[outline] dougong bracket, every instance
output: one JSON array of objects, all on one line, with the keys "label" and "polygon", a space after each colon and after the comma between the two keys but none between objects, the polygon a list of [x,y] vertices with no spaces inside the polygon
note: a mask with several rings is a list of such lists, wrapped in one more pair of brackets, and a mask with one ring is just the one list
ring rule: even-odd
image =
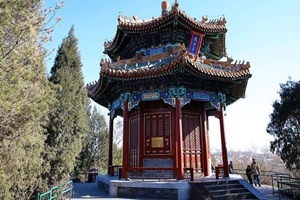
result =
[{"label": "dougong bracket", "polygon": [[176,88],[170,88],[169,91],[172,98],[173,98],[177,97],[175,98],[184,97],[186,96],[186,88],[184,87],[180,87]]}]

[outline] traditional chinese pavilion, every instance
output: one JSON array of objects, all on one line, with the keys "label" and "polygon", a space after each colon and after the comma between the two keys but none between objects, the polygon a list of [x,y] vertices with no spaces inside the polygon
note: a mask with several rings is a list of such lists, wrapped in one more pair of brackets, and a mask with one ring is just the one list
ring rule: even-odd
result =
[{"label": "traditional chinese pavilion", "polygon": [[[190,17],[180,9],[177,1],[169,8],[167,1],[163,1],[161,16],[148,20],[140,19],[136,16],[130,18],[120,15],[118,19],[117,31],[113,40],[104,43],[104,53],[111,59],[102,59],[100,63],[101,69],[99,80],[93,84],[87,86],[89,97],[99,104],[107,108],[110,113],[108,174],[113,166],[112,153],[113,121],[116,115],[123,117],[123,153],[122,178],[157,177],[183,179],[185,170],[191,167],[195,174],[207,176],[211,173],[209,138],[208,116],[214,116],[219,118],[224,175],[228,177],[228,166],[226,142],[223,118],[223,109],[244,96],[248,80],[251,76],[249,62],[235,61],[226,56],[226,22],[225,18],[209,20],[204,17],[200,20]],[[227,57],[226,61],[220,61],[223,57]]]}]

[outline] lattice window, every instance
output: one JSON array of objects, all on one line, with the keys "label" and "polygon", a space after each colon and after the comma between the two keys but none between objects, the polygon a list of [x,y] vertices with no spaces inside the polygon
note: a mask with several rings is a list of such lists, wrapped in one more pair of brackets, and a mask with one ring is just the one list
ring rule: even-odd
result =
[{"label": "lattice window", "polygon": [[[201,148],[200,143],[200,125],[196,127],[194,133],[195,131],[196,142],[197,140],[196,144],[196,148],[199,149]],[[200,120],[199,116],[196,116],[196,121],[199,122],[200,122]]]},{"label": "lattice window", "polygon": [[182,138],[183,146],[184,166],[187,167],[192,167],[197,171],[201,171],[201,155],[200,134],[200,119],[199,115],[186,113],[182,115],[183,140]]},{"label": "lattice window", "polygon": [[190,145],[190,134],[192,129],[191,125],[192,127],[190,116],[187,115],[186,120],[186,131],[184,135],[185,135],[185,147],[186,149],[190,149],[191,148]]},{"label": "lattice window", "polygon": [[186,145],[185,138],[187,137],[188,129],[188,115],[183,115],[182,120],[183,137],[183,144],[182,144],[184,149],[186,149]]},{"label": "lattice window", "polygon": [[171,134],[170,129],[171,131],[170,122],[170,113],[148,113],[146,114],[145,115],[145,139],[144,143],[145,149],[145,155],[170,155],[171,153]]},{"label": "lattice window", "polygon": [[145,134],[148,138],[149,136],[150,138],[151,126],[150,116],[146,116],[146,118],[145,122],[146,120],[145,125]]},{"label": "lattice window", "polygon": [[190,134],[191,144],[191,148],[192,150],[196,150],[196,144],[194,144],[198,141],[195,141],[195,124],[198,124],[196,123],[195,123],[195,119],[193,115],[191,115],[190,118],[190,123],[191,121],[190,126]]},{"label": "lattice window", "polygon": [[132,167],[137,167],[139,162],[139,142],[138,125],[138,117],[136,116],[129,119],[129,166]]},{"label": "lattice window", "polygon": [[155,115],[153,115],[152,118],[151,122],[152,120],[152,134],[153,136],[157,136],[157,130],[156,129],[157,123],[156,119],[157,121],[157,116]]},{"label": "lattice window", "polygon": [[164,132],[166,136],[170,136],[170,115],[169,114],[165,114],[164,117],[165,124],[164,129],[165,127],[165,132]]},{"label": "lattice window", "polygon": [[158,136],[163,136],[163,130],[164,132],[163,125],[163,115],[159,115],[158,118],[158,124],[159,128],[158,132]]}]

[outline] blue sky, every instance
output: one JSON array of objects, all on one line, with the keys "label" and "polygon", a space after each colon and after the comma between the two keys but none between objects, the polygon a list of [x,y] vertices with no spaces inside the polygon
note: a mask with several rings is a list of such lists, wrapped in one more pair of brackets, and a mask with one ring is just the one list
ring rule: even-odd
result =
[{"label": "blue sky", "polygon": [[[226,37],[227,54],[235,60],[241,60],[250,61],[252,77],[249,81],[246,93],[246,97],[227,107],[225,119],[225,131],[228,150],[256,150],[267,148],[272,137],[266,133],[266,129],[272,109],[273,100],[278,99],[279,84],[286,82],[289,76],[294,80],[300,80],[300,64],[299,60],[300,50],[300,0],[253,0],[249,1],[229,0],[178,0],[180,9],[185,11],[189,17],[200,19],[204,16],[213,19],[226,17],[228,31]],[[103,43],[114,38],[117,28],[117,19],[120,14],[130,17],[137,14],[140,19],[149,19],[153,17],[158,17],[161,13],[161,0],[117,0],[113,1],[107,0],[64,0],[65,5],[58,13],[62,20],[53,33],[53,41],[47,45],[47,49],[56,48],[61,45],[62,39],[66,37],[72,25],[75,25],[75,34],[78,39],[85,83],[99,80],[100,60],[104,57],[103,50]],[[210,118],[210,138],[212,150],[221,148],[218,119]],[[52,66],[56,52],[50,56],[51,60],[47,61],[48,73]],[[47,5],[53,6],[57,0],[46,0]],[[170,6],[176,0],[169,0]],[[108,112],[103,109],[103,113]]]}]

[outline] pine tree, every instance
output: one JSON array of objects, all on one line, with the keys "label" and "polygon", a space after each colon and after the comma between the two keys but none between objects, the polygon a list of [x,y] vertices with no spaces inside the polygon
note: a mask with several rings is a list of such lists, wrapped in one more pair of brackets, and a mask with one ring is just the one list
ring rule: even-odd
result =
[{"label": "pine tree", "polygon": [[88,99],[88,103],[86,109],[87,115],[89,120],[88,121],[88,130],[86,136],[82,141],[82,149],[79,155],[79,157],[77,157],[76,164],[75,168],[72,174],[72,178],[75,178],[84,179],[85,177],[86,176],[82,177],[82,176],[86,171],[90,169],[91,163],[91,153],[89,150],[89,140],[90,138],[88,136],[91,131],[91,103],[90,99]]},{"label": "pine tree", "polygon": [[45,51],[42,44],[47,40],[47,36],[42,34],[43,28],[46,24],[45,19],[49,13],[43,13],[43,0],[5,0],[0,2],[0,85],[0,189],[0,199],[28,199],[34,195],[35,191],[45,186],[41,178],[41,174],[48,169],[43,163],[44,144],[45,138],[43,126],[47,124],[47,116],[51,99],[51,89],[48,84],[45,74],[45,63],[44,65]]},{"label": "pine tree", "polygon": [[105,120],[104,116],[100,114],[96,107],[94,105],[93,110],[90,119],[91,130],[88,135],[89,140],[88,147],[91,156],[90,161],[90,168],[97,168],[101,170],[99,171],[102,171],[107,168],[108,156],[108,127]]},{"label": "pine tree", "polygon": [[46,141],[48,148],[52,153],[47,155],[50,162],[51,168],[50,173],[45,175],[49,180],[49,184],[56,184],[62,181],[67,181],[70,177],[70,173],[74,170],[76,159],[81,151],[82,147],[82,141],[86,135],[88,124],[88,119],[86,111],[87,101],[87,94],[84,85],[83,76],[81,71],[82,65],[78,48],[78,41],[74,34],[74,26],[72,26],[67,37],[63,41],[58,50],[54,65],[51,69],[51,75],[49,79],[54,85],[54,89],[56,93],[56,103],[50,115],[50,124],[47,128],[48,132],[48,136]]},{"label": "pine tree", "polygon": [[270,148],[271,152],[279,155],[288,169],[293,172],[295,176],[300,177],[300,144],[299,146],[300,137],[300,81],[293,81],[290,79],[284,84],[280,84],[280,91],[278,92],[280,96],[280,100],[274,101],[273,106],[273,112],[270,116],[270,121],[267,127],[267,132],[273,136],[274,140],[270,142],[271,144]]},{"label": "pine tree", "polygon": [[100,170],[100,173],[106,173],[108,160],[108,127],[104,116],[100,114],[96,107],[94,105],[91,115],[89,119],[89,128],[86,145],[83,149],[77,162],[80,163],[76,169],[75,168],[75,173],[83,172],[91,168],[95,168]]},{"label": "pine tree", "polygon": [[122,141],[123,129],[123,121],[121,119],[117,118],[116,117],[114,124],[114,131],[113,148],[113,164],[116,165],[121,165],[122,163],[122,157],[123,151],[121,147],[120,149],[120,145]]}]

